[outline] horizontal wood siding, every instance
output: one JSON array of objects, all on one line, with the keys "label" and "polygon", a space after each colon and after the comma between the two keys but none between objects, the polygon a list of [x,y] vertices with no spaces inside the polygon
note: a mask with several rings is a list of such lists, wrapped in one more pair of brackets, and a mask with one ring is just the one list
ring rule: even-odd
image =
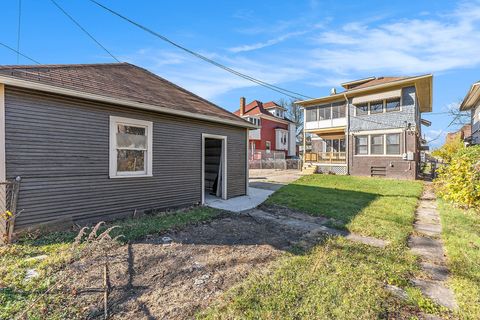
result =
[{"label": "horizontal wood siding", "polygon": [[[246,194],[246,129],[203,121],[161,114],[66,97],[50,95],[6,86],[6,161],[8,178],[22,176],[18,208],[23,211],[16,223],[17,228],[62,220],[99,220],[111,215],[126,215],[138,210],[184,206],[201,202],[201,145],[202,133],[228,136],[228,197]],[[109,115],[152,121],[154,125],[153,144],[153,177],[109,179]]]}]

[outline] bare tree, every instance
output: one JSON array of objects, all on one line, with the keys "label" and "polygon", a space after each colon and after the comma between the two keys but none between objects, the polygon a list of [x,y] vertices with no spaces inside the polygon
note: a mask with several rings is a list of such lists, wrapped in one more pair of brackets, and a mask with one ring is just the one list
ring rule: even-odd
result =
[{"label": "bare tree", "polygon": [[447,111],[449,115],[452,119],[452,123],[451,125],[460,127],[467,124],[470,124],[471,120],[471,115],[470,111],[461,111],[459,107],[461,103],[452,103],[447,106]]},{"label": "bare tree", "polygon": [[303,136],[302,134],[303,130],[303,125],[304,121],[303,116],[303,112],[302,108],[294,103],[297,100],[291,99],[286,99],[282,98],[277,101],[277,104],[283,107],[287,110],[286,115],[287,118],[294,122],[296,129],[296,136],[297,142],[302,142]]}]

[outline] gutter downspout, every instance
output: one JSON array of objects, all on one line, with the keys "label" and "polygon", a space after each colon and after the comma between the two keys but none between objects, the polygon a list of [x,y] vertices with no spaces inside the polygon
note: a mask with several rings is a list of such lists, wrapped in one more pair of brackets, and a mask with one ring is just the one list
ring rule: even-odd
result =
[{"label": "gutter downspout", "polygon": [[350,164],[349,166],[350,160],[350,140],[349,133],[350,113],[350,108],[348,99],[346,95],[346,93],[343,94],[346,104],[346,115],[347,119],[346,132],[346,156],[347,164],[346,162],[347,167],[347,171],[346,174],[349,175],[350,173]]},{"label": "gutter downspout", "polygon": [[306,131],[305,133],[306,125],[305,127],[306,119],[306,109],[307,108],[303,107],[303,114],[304,112],[303,119],[304,124],[303,127],[303,152],[302,157],[303,155],[302,164],[302,172],[304,167],[305,162],[306,144]]}]

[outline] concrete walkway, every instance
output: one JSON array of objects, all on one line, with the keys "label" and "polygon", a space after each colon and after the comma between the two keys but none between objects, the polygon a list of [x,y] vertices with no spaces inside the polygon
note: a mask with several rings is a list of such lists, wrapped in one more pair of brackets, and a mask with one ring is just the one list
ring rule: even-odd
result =
[{"label": "concrete walkway", "polygon": [[252,209],[256,207],[265,201],[265,200],[275,191],[249,187],[249,195],[231,198],[226,200],[207,194],[205,196],[205,205],[214,208],[234,212],[240,212]]},{"label": "concrete walkway", "polygon": [[443,247],[440,237],[441,235],[441,226],[439,214],[436,206],[435,195],[431,189],[431,185],[426,185],[418,207],[416,213],[416,219],[414,225],[415,235],[412,235],[409,240],[409,246],[412,252],[420,257],[421,261],[421,268],[427,278],[420,278],[412,279],[413,284],[419,288],[425,295],[437,303],[450,309],[457,309],[457,304],[453,292],[446,285],[446,281],[448,277],[448,271],[446,264]]}]

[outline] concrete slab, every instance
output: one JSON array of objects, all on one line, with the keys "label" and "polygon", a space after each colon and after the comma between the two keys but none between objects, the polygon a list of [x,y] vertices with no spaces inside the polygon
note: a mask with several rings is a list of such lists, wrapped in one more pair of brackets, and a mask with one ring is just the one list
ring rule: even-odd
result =
[{"label": "concrete slab", "polygon": [[414,254],[419,255],[423,260],[440,264],[443,264],[445,259],[444,258],[442,243],[438,240],[425,237],[412,236],[409,240],[409,246]]},{"label": "concrete slab", "polygon": [[256,207],[265,201],[274,191],[255,188],[249,188],[249,195],[236,197],[226,200],[222,199],[209,195],[205,195],[205,205],[214,208],[234,212],[239,212],[252,209]]}]

